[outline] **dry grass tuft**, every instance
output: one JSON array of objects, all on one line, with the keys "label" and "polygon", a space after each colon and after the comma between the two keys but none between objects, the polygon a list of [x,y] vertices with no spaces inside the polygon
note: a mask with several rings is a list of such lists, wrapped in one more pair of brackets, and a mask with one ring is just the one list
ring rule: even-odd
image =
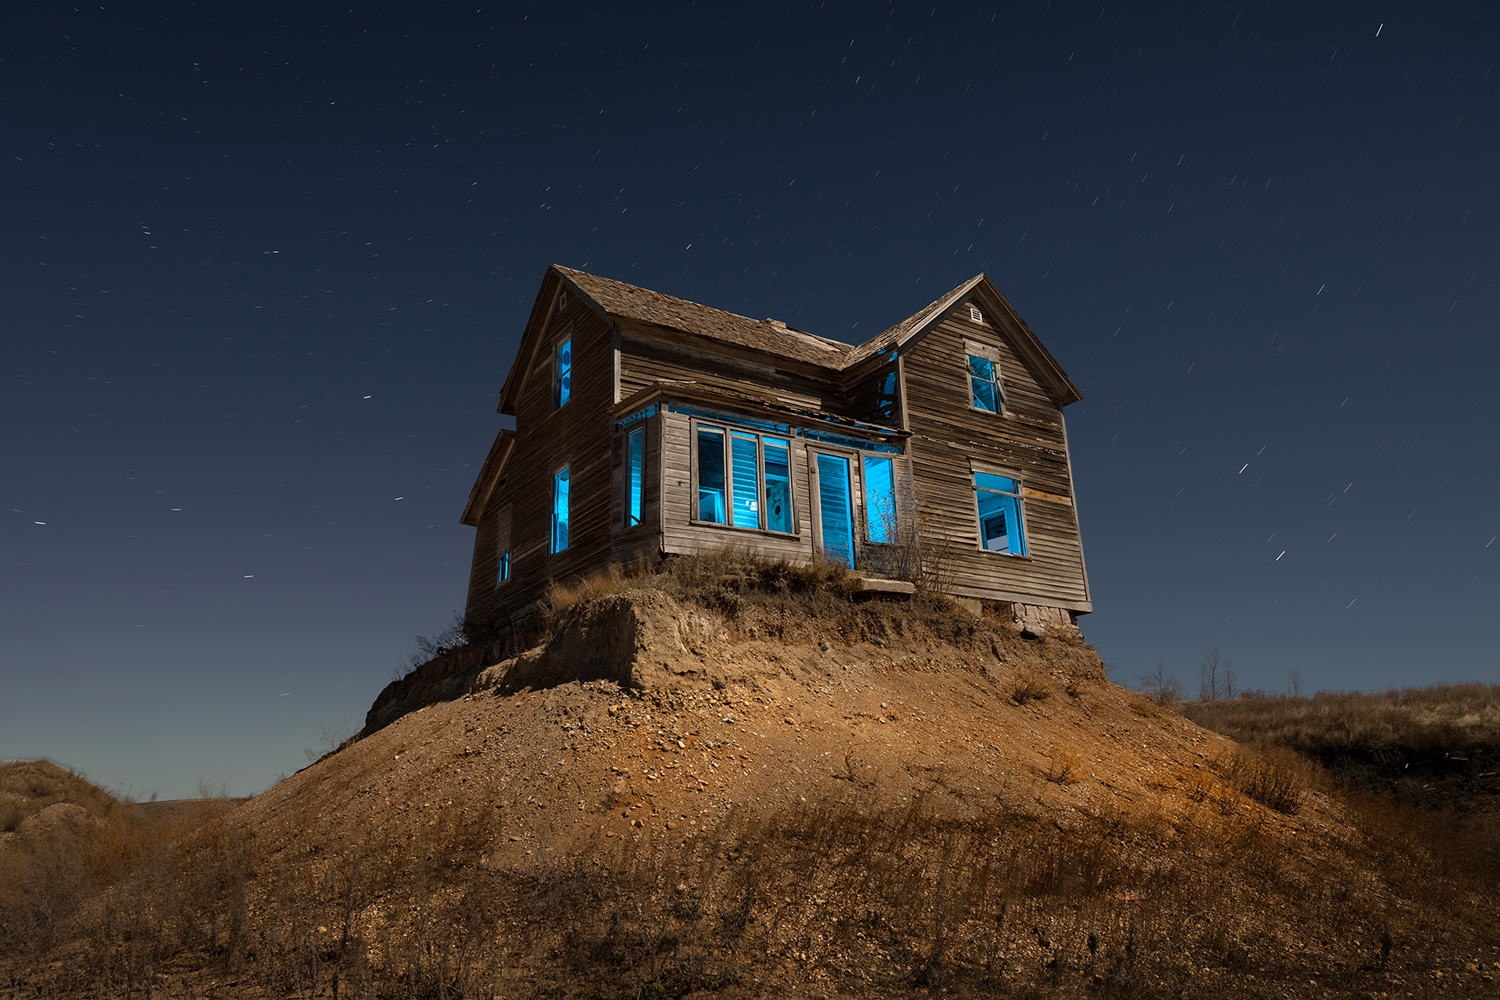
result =
[{"label": "dry grass tuft", "polygon": [[1072,785],[1082,780],[1082,764],[1077,754],[1065,748],[1053,748],[1046,776],[1048,781],[1062,785]]},{"label": "dry grass tuft", "polygon": [[1020,706],[1035,701],[1043,701],[1050,697],[1053,692],[1052,680],[1045,671],[1029,667],[1019,672],[1014,679],[1010,688],[1010,699]]}]

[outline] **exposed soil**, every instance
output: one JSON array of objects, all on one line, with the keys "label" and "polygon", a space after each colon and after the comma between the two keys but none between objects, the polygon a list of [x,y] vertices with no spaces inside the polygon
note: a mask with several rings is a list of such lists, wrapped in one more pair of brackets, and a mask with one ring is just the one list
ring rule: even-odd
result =
[{"label": "exposed soil", "polygon": [[[1027,639],[1006,621],[953,608],[915,612],[898,606],[745,604],[728,617],[647,589],[589,600],[562,617],[547,644],[477,670],[436,661],[381,694],[366,734],[223,817],[225,836],[253,840],[246,923],[263,929],[239,961],[267,963],[273,941],[307,938],[312,973],[230,974],[177,954],[183,988],[236,996],[325,992],[316,963],[345,961],[357,940],[362,982],[416,982],[417,967],[442,989],[501,996],[892,995],[912,994],[1359,996],[1479,995],[1500,968],[1492,885],[1471,883],[1417,828],[1391,839],[1303,762],[1245,755],[1235,743],[1106,680],[1097,654],[1074,632]],[[1244,776],[1265,765],[1292,785],[1281,811],[1256,800]]]}]

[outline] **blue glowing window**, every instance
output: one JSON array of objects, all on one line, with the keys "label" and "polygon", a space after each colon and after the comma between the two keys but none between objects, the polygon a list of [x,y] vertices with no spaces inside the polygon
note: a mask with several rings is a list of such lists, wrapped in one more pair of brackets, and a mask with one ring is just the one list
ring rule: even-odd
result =
[{"label": "blue glowing window", "polygon": [[557,346],[554,361],[554,394],[553,403],[554,409],[560,408],[569,401],[571,392],[571,337]]},{"label": "blue glowing window", "polygon": [[567,549],[569,542],[569,470],[565,468],[554,475],[553,503],[551,529],[550,552],[555,554]]},{"label": "blue glowing window", "polygon": [[972,406],[978,409],[996,413],[1000,412],[1003,400],[999,383],[999,371],[997,362],[992,359],[974,355],[968,355],[968,366],[970,375]]},{"label": "blue glowing window", "polygon": [[974,476],[980,531],[981,547],[988,551],[1024,556],[1028,553],[1021,516],[1019,487],[1015,480],[997,475],[975,472]]},{"label": "blue glowing window", "polygon": [[869,541],[882,543],[891,542],[897,538],[897,514],[894,469],[894,462],[891,458],[866,456],[863,461],[867,526]]},{"label": "blue glowing window", "polygon": [[644,443],[645,433],[643,427],[637,427],[627,435],[626,455],[627,459],[627,490],[625,508],[625,527],[631,527],[641,524],[644,477]]}]

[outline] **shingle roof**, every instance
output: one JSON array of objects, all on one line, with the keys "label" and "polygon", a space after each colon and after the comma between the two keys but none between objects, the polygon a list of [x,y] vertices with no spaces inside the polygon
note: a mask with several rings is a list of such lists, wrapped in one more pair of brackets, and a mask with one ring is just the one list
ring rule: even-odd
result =
[{"label": "shingle roof", "polygon": [[844,367],[849,367],[867,358],[897,345],[910,333],[923,325],[934,316],[945,313],[986,277],[982,273],[969,279],[916,313],[852,349],[844,362]]},{"label": "shingle roof", "polygon": [[[1051,384],[1064,406],[1082,396],[1050,353],[983,273],[970,278],[914,314],[856,347],[794,329],[772,320],[757,320],[557,265],[548,269],[611,316],[710,338],[837,371],[845,371],[875,355],[901,347],[943,317],[977,288],[996,299],[1014,324],[1020,347],[1036,366],[1041,377]],[[509,377],[502,393],[501,412],[513,412],[505,408],[511,383]]]},{"label": "shingle roof", "polygon": [[854,348],[849,345],[792,329],[769,320],[757,320],[557,265],[554,269],[611,315],[703,336],[837,370],[844,367],[844,360]]}]

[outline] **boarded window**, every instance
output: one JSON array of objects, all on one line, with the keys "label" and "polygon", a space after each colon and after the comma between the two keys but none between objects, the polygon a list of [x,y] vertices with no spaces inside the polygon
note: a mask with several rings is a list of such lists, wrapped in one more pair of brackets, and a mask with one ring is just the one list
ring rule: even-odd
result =
[{"label": "boarded window", "polygon": [[571,336],[557,346],[554,357],[554,390],[553,405],[554,409],[560,408],[569,401],[571,393]]},{"label": "boarded window", "polygon": [[550,552],[555,554],[565,550],[569,543],[569,469],[565,468],[554,475],[554,479],[550,547]]},{"label": "boarded window", "polygon": [[503,584],[511,579],[511,555],[512,509],[510,505],[505,505],[497,512],[497,527],[496,538],[497,565],[496,586]]},{"label": "boarded window", "polygon": [[626,439],[626,485],[624,527],[632,527],[641,524],[644,479],[645,429],[638,426],[629,432]]},{"label": "boarded window", "polygon": [[988,551],[1023,556],[1028,553],[1021,516],[1019,484],[1013,479],[989,473],[975,472],[974,477],[980,534],[981,547]]}]

